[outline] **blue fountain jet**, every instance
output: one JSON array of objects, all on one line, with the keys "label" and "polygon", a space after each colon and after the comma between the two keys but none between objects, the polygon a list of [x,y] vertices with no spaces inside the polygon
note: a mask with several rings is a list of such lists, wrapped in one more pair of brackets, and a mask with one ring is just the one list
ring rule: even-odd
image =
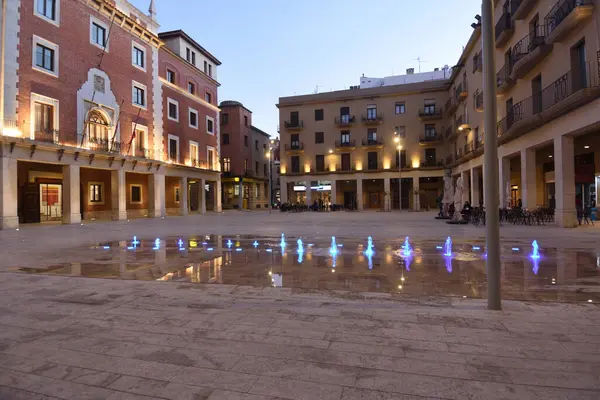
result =
[{"label": "blue fountain jet", "polygon": [[229,239],[226,243],[227,246],[230,250],[233,244],[233,242]]},{"label": "blue fountain jet", "polygon": [[331,255],[335,257],[338,253],[338,249],[337,248],[335,236],[332,236],[331,246],[329,251]]},{"label": "blue fountain jet", "polygon": [[156,239],[155,240],[155,245],[153,249],[154,250],[159,250],[160,248],[160,239],[158,238]]},{"label": "blue fountain jet", "polygon": [[286,245],[284,233],[282,233],[281,236],[280,246],[282,249],[285,248]]},{"label": "blue fountain jet", "polygon": [[255,247],[253,248],[257,248],[259,245],[259,243],[255,240],[252,245]]},{"label": "blue fountain jet", "polygon": [[453,256],[452,255],[452,241],[450,237],[447,237],[444,247],[444,256],[449,257]]},{"label": "blue fountain jet", "polygon": [[451,274],[453,270],[452,263],[452,258],[450,257],[446,257],[445,260],[445,266],[448,273]]},{"label": "blue fountain jet", "polygon": [[409,237],[407,237],[406,236],[405,241],[402,247],[402,253],[404,257],[410,257],[412,254],[412,248],[409,242]]},{"label": "blue fountain jet", "polygon": [[370,258],[371,257],[375,254],[372,237],[369,236],[368,239],[367,248],[364,252],[365,255]]},{"label": "blue fountain jet", "polygon": [[298,254],[300,254],[304,252],[304,247],[303,243],[301,239],[298,239],[297,242],[297,246],[298,246],[297,250]]},{"label": "blue fountain jet", "polygon": [[529,256],[533,259],[540,259],[539,246],[536,240],[534,240],[532,244],[533,250],[531,255]]},{"label": "blue fountain jet", "polygon": [[140,245],[140,241],[138,241],[136,236],[134,236],[133,239],[132,244],[134,247],[138,245],[139,243]]}]

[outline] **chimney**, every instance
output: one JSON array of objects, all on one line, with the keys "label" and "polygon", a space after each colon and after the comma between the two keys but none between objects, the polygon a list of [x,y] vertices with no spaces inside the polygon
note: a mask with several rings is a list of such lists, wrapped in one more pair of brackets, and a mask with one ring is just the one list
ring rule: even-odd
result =
[{"label": "chimney", "polygon": [[439,70],[439,68],[434,68],[434,72],[438,72]]},{"label": "chimney", "polygon": [[414,68],[409,68],[406,70],[406,74],[409,75],[414,74]]}]

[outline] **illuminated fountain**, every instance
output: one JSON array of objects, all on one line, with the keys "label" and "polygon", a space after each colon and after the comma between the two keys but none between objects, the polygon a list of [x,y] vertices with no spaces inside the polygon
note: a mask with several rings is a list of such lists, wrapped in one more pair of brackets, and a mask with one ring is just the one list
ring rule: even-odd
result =
[{"label": "illuminated fountain", "polygon": [[409,257],[411,256],[413,251],[411,246],[409,242],[409,237],[406,237],[405,240],[404,244],[402,246],[402,255],[405,257]]},{"label": "illuminated fountain", "polygon": [[133,238],[132,244],[134,247],[140,244],[140,242],[135,235]]},{"label": "illuminated fountain", "polygon": [[298,262],[300,265],[303,261],[304,247],[303,243],[301,239],[298,239],[297,242],[297,246]]},{"label": "illuminated fountain", "polygon": [[255,240],[252,245],[253,245],[254,248],[257,248],[259,245],[259,243]]},{"label": "illuminated fountain", "polygon": [[448,237],[445,242],[444,247],[444,256],[448,257],[452,257],[452,241],[450,237]]},{"label": "illuminated fountain", "polygon": [[452,273],[453,268],[452,265],[452,257],[445,257],[445,265],[446,269],[449,274]]},{"label": "illuminated fountain", "polygon": [[226,244],[229,250],[230,248],[231,250],[232,245],[233,247],[233,242],[229,239],[226,243]]},{"label": "illuminated fountain", "polygon": [[184,243],[182,239],[180,238],[177,243],[178,245],[179,250],[182,251],[180,250],[185,250],[184,245]]},{"label": "illuminated fountain", "polygon": [[539,262],[541,257],[539,251],[539,246],[536,240],[534,240],[532,244],[533,249],[531,254],[530,257],[531,258],[533,263],[533,267],[532,270],[535,275],[537,275],[539,270]]},{"label": "illuminated fountain", "polygon": [[368,239],[367,248],[364,252],[364,253],[367,257],[371,257],[375,254],[372,237],[369,236]]},{"label": "illuminated fountain", "polygon": [[337,256],[338,252],[338,246],[336,245],[336,241],[335,236],[332,236],[332,238],[331,245],[329,250],[330,254],[334,257]]},{"label": "illuminated fountain", "polygon": [[281,237],[280,246],[282,249],[282,250],[284,249],[286,245],[285,238],[284,234],[282,232]]},{"label": "illuminated fountain", "polygon": [[160,248],[160,240],[161,239],[157,238],[154,243],[155,243],[154,248],[153,246],[153,250],[159,250]]}]

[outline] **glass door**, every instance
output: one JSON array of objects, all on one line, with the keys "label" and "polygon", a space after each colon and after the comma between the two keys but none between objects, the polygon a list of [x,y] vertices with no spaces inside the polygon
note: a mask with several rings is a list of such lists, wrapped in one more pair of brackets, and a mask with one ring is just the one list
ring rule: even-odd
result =
[{"label": "glass door", "polygon": [[60,221],[62,218],[62,185],[58,184],[45,184],[40,184],[40,211],[41,221]]}]

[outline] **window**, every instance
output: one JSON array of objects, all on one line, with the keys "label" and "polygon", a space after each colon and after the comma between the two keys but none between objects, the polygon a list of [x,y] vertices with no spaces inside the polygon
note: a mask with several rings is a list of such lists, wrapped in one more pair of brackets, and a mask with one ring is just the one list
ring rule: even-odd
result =
[{"label": "window", "polygon": [[222,137],[223,141],[222,139],[222,144],[224,145],[228,145],[230,142],[230,138],[229,134],[223,134]]},{"label": "window", "polygon": [[258,151],[259,149],[259,144],[258,140],[255,140],[255,150]]},{"label": "window", "polygon": [[174,121],[178,122],[179,120],[179,112],[178,108],[179,106],[178,102],[172,99],[168,98],[167,100],[168,108],[168,119]]},{"label": "window", "polygon": [[210,63],[208,66],[208,74],[211,78],[212,76],[212,66]]},{"label": "window", "polygon": [[175,84],[175,73],[172,71],[168,69],[167,69],[166,73],[167,81],[170,83]]},{"label": "window", "polygon": [[212,104],[212,94],[208,92],[206,92],[205,95],[205,101]]},{"label": "window", "polygon": [[291,148],[294,149],[298,149],[300,148],[299,135],[300,134],[292,134],[291,136],[290,134]]},{"label": "window", "polygon": [[368,129],[367,136],[367,138],[369,143],[373,143],[377,141],[377,129],[370,128],[372,129]]},{"label": "window", "polygon": [[175,186],[174,189],[174,201],[175,203],[179,203],[180,201],[180,188],[179,186]]},{"label": "window", "polygon": [[204,61],[204,73],[207,74],[208,74],[208,62],[206,61]]},{"label": "window", "polygon": [[248,171],[248,160],[246,157],[244,160],[244,173],[247,173]]},{"label": "window", "polygon": [[133,147],[133,155],[139,157],[146,157],[147,155],[146,151],[147,147],[148,128],[140,125],[135,125],[135,130],[133,133],[132,143]]},{"label": "window", "polygon": [[247,126],[248,126],[248,117],[246,116],[244,116],[244,125]]},{"label": "window", "polygon": [[136,185],[132,184],[131,186],[130,184],[130,203],[133,204],[141,204],[142,202],[142,186],[140,185]]},{"label": "window", "polygon": [[344,106],[345,107],[340,107],[340,122],[343,124],[349,124],[351,121],[350,111],[350,107]]},{"label": "window", "polygon": [[263,167],[264,176],[268,176],[267,165],[268,164],[264,164]]},{"label": "window", "polygon": [[299,156],[292,156],[291,159],[291,165],[292,173],[299,173],[300,171],[300,160]]},{"label": "window", "polygon": [[255,171],[258,176],[259,170],[259,163],[257,160],[255,163]]},{"label": "window", "polygon": [[368,155],[368,169],[370,170],[374,170],[378,169],[378,153],[376,152],[369,152]]},{"label": "window", "polygon": [[210,170],[214,170],[214,164],[215,159],[214,157],[215,151],[213,147],[207,146],[207,155],[208,169]]},{"label": "window", "polygon": [[324,155],[316,155],[316,170],[317,172],[321,172],[325,171],[325,159]]},{"label": "window", "polygon": [[376,105],[368,105],[367,108],[367,119],[369,120],[373,120],[377,119],[377,109]]},{"label": "window", "polygon": [[226,172],[230,172],[231,170],[231,158],[223,158],[223,171]]},{"label": "window", "polygon": [[132,103],[137,106],[144,108],[146,107],[146,87],[140,84],[134,83],[133,84],[133,90]]},{"label": "window", "polygon": [[248,136],[246,135],[244,135],[244,143],[245,147],[248,147]]},{"label": "window", "polygon": [[350,144],[350,132],[348,131],[343,131],[341,132],[341,136],[340,138],[341,144]]},{"label": "window", "polygon": [[188,92],[191,94],[195,94],[195,84],[191,82],[188,82]]},{"label": "window", "polygon": [[[267,198],[269,197],[269,188],[267,184],[266,184],[263,186],[264,190],[264,197]],[[267,175],[266,171],[265,173],[265,177]]]},{"label": "window", "polygon": [[172,135],[168,135],[168,160],[172,162],[178,162],[179,160],[179,138],[176,136]]},{"label": "window", "polygon": [[194,52],[192,52],[192,60],[191,62],[195,67],[196,63],[196,53]]},{"label": "window", "polygon": [[186,60],[190,63],[194,65],[196,65],[196,56],[195,52],[190,49],[191,48],[186,48]]},{"label": "window", "polygon": [[36,48],[35,65],[38,67],[51,72],[55,72],[55,54],[54,50],[41,44],[36,44]]},{"label": "window", "polygon": [[324,110],[322,109],[316,109],[315,112],[315,121],[322,121],[324,118]]},{"label": "window", "polygon": [[403,102],[399,102],[395,103],[395,114],[405,114],[405,103]]},{"label": "window", "polygon": [[424,102],[424,114],[427,115],[435,115],[436,110],[436,106],[435,99],[425,99]]},{"label": "window", "polygon": [[221,124],[224,125],[229,123],[229,115],[225,113],[226,114],[221,114]]},{"label": "window", "polygon": [[436,149],[425,149],[425,160],[426,166],[436,166]]},{"label": "window", "polygon": [[34,106],[35,118],[34,116],[35,126],[35,134],[46,134],[50,133],[54,131],[54,106],[38,102],[35,102]]},{"label": "window", "polygon": [[399,136],[401,138],[405,138],[405,126],[396,126],[395,129],[395,134]]},{"label": "window", "polygon": [[92,205],[95,204],[102,204],[104,203],[103,198],[103,185],[102,183],[90,182],[89,185],[89,193],[88,204]]},{"label": "window", "polygon": [[189,144],[190,148],[189,153],[190,151],[190,155],[189,155],[192,166],[197,166],[198,156],[198,151],[199,147],[197,142],[193,141],[190,141]]},{"label": "window", "polygon": [[324,132],[315,132],[315,142],[316,144],[320,144],[324,143]]},{"label": "window", "polygon": [[142,46],[141,45],[133,44],[132,47],[132,64],[140,69],[144,70],[145,71],[146,70],[145,63],[145,53]]},{"label": "window", "polygon": [[436,129],[435,124],[426,124],[425,127],[425,137],[428,138],[432,138],[436,137]]},{"label": "window", "polygon": [[406,150],[402,150],[400,151],[396,151],[396,168],[400,167],[404,168],[407,167],[406,160]]},{"label": "window", "polygon": [[198,129],[198,111],[195,110],[190,108],[189,111],[189,126],[193,128]]},{"label": "window", "polygon": [[55,24],[58,25],[60,4],[58,0],[36,0],[36,6],[34,11],[35,15]]},{"label": "window", "polygon": [[341,157],[341,167],[342,171],[350,171],[351,169],[351,155],[348,153],[343,153]]},{"label": "window", "polygon": [[104,49],[107,44],[107,30],[105,26],[103,26],[98,22],[92,22],[91,29],[91,38],[92,44],[96,45]]},{"label": "window", "polygon": [[206,129],[208,134],[214,135],[214,119],[208,116],[206,116]]}]

